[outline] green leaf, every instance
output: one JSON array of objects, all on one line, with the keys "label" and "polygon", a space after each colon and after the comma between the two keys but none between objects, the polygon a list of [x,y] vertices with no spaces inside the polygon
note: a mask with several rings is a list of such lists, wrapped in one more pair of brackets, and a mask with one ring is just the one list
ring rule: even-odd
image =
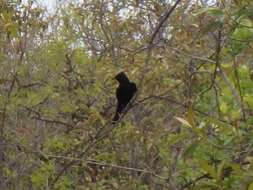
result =
[{"label": "green leaf", "polygon": [[226,114],[228,111],[228,106],[226,102],[221,102],[220,105],[220,109],[222,113]]},{"label": "green leaf", "polygon": [[185,158],[189,156],[192,157],[194,153],[199,146],[199,142],[196,142],[192,143],[188,146],[187,147],[184,151],[183,156]]},{"label": "green leaf", "polygon": [[54,170],[54,166],[53,164],[48,162],[49,163],[45,163],[41,165],[38,169],[34,170],[32,176],[31,174],[31,179],[33,186],[37,189],[42,189],[43,185],[45,187],[46,183],[47,185],[47,180],[48,180],[50,176],[52,176]]},{"label": "green leaf", "polygon": [[232,38],[236,40],[248,41],[253,40],[253,31],[252,24],[251,20],[247,19],[244,19],[240,21],[240,25],[236,28],[232,35]]},{"label": "green leaf", "polygon": [[233,171],[233,173],[239,176],[243,176],[244,171],[242,169],[240,164],[232,163],[234,164],[228,165],[232,167]]},{"label": "green leaf", "polygon": [[248,190],[253,190],[253,182],[251,182],[248,188]]},{"label": "green leaf", "polygon": [[204,13],[207,13],[214,16],[219,17],[223,16],[224,14],[223,10],[219,8],[205,8],[195,14],[194,15],[194,16],[198,16]]},{"label": "green leaf", "polygon": [[217,175],[217,179],[221,181],[223,178],[224,174],[223,170],[224,171],[225,160],[223,160],[218,166]]},{"label": "green leaf", "polygon": [[252,110],[253,108],[253,95],[250,94],[246,94],[244,98],[245,101]]},{"label": "green leaf", "polygon": [[67,101],[61,105],[60,110],[64,113],[70,113],[74,111],[75,109],[75,105],[73,105],[73,103]]},{"label": "green leaf", "polygon": [[72,180],[65,176],[62,176],[60,180],[54,185],[54,189],[57,190],[68,190],[72,189],[73,180]]},{"label": "green leaf", "polygon": [[204,160],[200,160],[202,161],[199,161],[200,167],[212,177],[215,179],[216,179],[216,173],[214,167],[209,164],[208,161]]},{"label": "green leaf", "polygon": [[195,116],[194,111],[191,105],[188,109],[187,114],[187,120],[188,122],[191,126],[196,127],[195,122]]}]

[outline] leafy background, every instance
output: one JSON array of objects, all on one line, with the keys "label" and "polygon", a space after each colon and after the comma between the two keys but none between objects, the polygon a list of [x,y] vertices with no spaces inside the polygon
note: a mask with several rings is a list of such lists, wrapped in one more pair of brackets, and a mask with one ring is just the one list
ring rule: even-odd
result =
[{"label": "leafy background", "polygon": [[[182,190],[187,189],[226,190],[237,189],[253,190],[253,149],[253,125],[253,66],[252,62],[253,34],[253,3],[249,0],[217,0],[213,1],[185,0],[147,0],[61,1],[57,2],[55,10],[50,12],[37,1],[0,0],[0,7],[0,178],[0,188],[5,190],[50,189],[68,190],[109,189],[165,189]],[[116,108],[115,91],[117,84],[113,77],[123,69],[131,80],[136,82],[138,89],[137,97],[119,122],[114,125],[111,121]]]}]

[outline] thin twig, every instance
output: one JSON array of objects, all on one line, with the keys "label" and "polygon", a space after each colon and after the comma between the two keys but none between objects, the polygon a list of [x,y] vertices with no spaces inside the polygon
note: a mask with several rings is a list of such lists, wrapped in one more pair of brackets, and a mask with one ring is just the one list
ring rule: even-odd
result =
[{"label": "thin twig", "polygon": [[209,87],[201,92],[200,91],[200,95],[201,95],[212,89],[215,84],[216,79],[218,72],[220,68],[220,54],[222,46],[221,45],[221,37],[222,39],[221,31],[222,33],[221,29],[219,29],[218,34],[217,40],[216,43],[217,43],[216,46],[215,63],[215,67],[214,72],[211,79],[211,83]]},{"label": "thin twig", "polygon": [[182,0],[177,0],[173,6],[169,9],[168,9],[166,14],[165,12],[165,14],[161,19],[161,20],[156,27],[150,39],[149,44],[152,45],[154,40],[156,36],[160,30],[161,28],[170,16],[180,2]]}]

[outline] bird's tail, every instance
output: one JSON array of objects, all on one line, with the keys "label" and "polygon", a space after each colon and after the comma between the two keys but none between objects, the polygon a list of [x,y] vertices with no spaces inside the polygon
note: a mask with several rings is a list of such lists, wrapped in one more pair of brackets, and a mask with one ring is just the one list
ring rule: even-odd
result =
[{"label": "bird's tail", "polygon": [[119,113],[120,112],[116,112],[114,117],[113,120],[114,122],[118,121],[120,116]]}]

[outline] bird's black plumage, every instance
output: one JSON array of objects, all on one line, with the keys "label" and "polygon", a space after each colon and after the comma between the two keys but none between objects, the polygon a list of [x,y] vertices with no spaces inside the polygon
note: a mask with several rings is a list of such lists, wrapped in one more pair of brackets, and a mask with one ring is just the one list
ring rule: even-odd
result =
[{"label": "bird's black plumage", "polygon": [[122,73],[117,74],[115,78],[119,83],[119,85],[116,90],[116,95],[118,103],[117,102],[117,107],[115,115],[113,119],[113,121],[118,121],[120,117],[127,105],[133,97],[137,91],[137,88],[135,83],[134,82],[130,82],[128,78],[124,72],[120,72]]}]

